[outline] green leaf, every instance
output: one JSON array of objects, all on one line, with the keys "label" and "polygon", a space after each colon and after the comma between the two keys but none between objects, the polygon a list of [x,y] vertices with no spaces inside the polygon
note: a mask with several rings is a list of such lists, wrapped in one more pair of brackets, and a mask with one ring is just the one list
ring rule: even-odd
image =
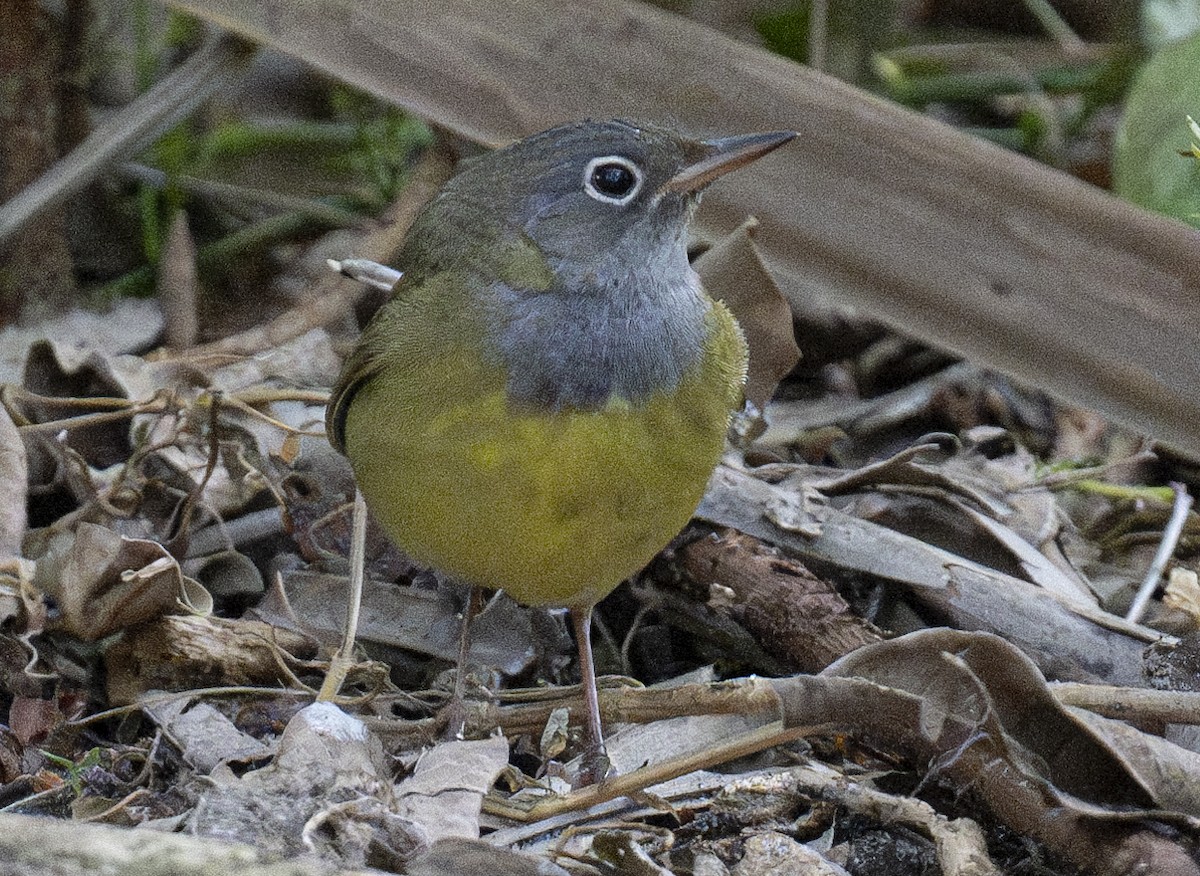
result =
[{"label": "green leaf", "polygon": [[1190,155],[1191,141],[1188,116],[1200,117],[1200,35],[1169,45],[1154,54],[1139,75],[1129,94],[1124,116],[1117,133],[1113,170],[1114,190],[1123,197],[1146,208],[1178,218],[1200,228],[1200,163]]},{"label": "green leaf", "polygon": [[763,15],[756,19],[755,25],[767,48],[776,53],[800,63],[807,63],[809,51],[809,10],[807,5],[798,6],[782,12]]}]

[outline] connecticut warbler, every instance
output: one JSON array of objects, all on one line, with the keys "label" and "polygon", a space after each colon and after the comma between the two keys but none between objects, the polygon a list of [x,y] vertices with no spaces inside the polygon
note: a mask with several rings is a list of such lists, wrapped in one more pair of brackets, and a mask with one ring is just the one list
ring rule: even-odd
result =
[{"label": "connecticut warbler", "polygon": [[590,762],[603,761],[603,743],[589,636],[592,606],[643,566],[689,521],[722,450],[731,413],[740,404],[748,354],[738,324],[723,304],[707,296],[687,257],[687,225],[705,185],[792,140],[792,131],[695,141],[665,129],[616,121],[588,121],[554,128],[465,163],[415,221],[397,263],[403,274],[392,297],[368,325],[333,391],[326,421],[332,442],[349,457],[367,505],[392,537],[415,558],[475,585],[503,589],[525,604],[568,607],[572,614],[584,683]]}]

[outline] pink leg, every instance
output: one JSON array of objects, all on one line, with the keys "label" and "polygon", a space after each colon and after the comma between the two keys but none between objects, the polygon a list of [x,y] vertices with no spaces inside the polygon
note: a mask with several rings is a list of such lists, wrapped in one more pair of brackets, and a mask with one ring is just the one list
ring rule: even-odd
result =
[{"label": "pink leg", "polygon": [[578,779],[579,786],[593,784],[603,779],[608,771],[608,763],[604,745],[595,671],[590,639],[592,605],[584,608],[571,608],[571,616],[578,649],[580,668],[586,711],[587,745],[582,757],[583,764]]}]

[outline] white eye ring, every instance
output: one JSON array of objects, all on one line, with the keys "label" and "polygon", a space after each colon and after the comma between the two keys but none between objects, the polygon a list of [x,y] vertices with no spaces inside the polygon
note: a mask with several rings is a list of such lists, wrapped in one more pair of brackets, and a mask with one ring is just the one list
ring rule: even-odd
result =
[{"label": "white eye ring", "polygon": [[[585,193],[593,198],[602,202],[623,206],[633,200],[642,188],[644,176],[640,168],[628,158],[618,155],[594,157],[586,166],[583,179]],[[602,191],[596,183],[604,181],[597,179],[596,172],[607,165],[615,165],[629,172],[633,179],[632,185],[621,194]]]}]

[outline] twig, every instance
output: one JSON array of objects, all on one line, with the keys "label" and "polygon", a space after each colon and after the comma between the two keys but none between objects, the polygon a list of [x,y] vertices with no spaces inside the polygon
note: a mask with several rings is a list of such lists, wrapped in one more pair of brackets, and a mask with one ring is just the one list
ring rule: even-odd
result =
[{"label": "twig", "polygon": [[[351,226],[364,220],[362,214],[324,201],[283,194],[265,189],[205,179],[185,174],[170,177],[170,183],[186,192],[220,201],[228,209],[246,211],[247,204],[269,208],[274,211],[300,214],[332,227]],[[128,162],[117,168],[120,175],[156,189],[164,189],[168,184],[167,174],[156,168],[133,162]]]},{"label": "twig", "polygon": [[317,698],[318,701],[334,701],[341,685],[354,662],[353,655],[362,597],[364,572],[367,518],[365,501],[361,492],[356,490],[354,503],[352,537],[350,556],[350,572],[348,585],[347,608],[342,643],[331,659],[329,668]]},{"label": "twig", "polygon": [[1175,495],[1175,499],[1171,516],[1164,530],[1161,542],[1143,581],[1126,615],[1126,621],[1139,622],[1157,587],[1167,563],[1173,555],[1194,501],[1183,484],[1172,481],[1170,485]]},{"label": "twig", "polygon": [[1061,704],[1081,708],[1102,716],[1137,724],[1150,721],[1158,723],[1200,725],[1200,692],[1179,690],[1161,690],[1146,688],[1100,685],[1071,682],[1053,682],[1048,685],[1050,691]]},{"label": "twig", "polygon": [[111,410],[39,423],[30,423],[17,426],[23,435],[55,433],[62,431],[130,419],[141,414],[162,413],[170,409],[172,405],[165,399],[156,397],[144,402],[131,402],[128,407],[121,410]]},{"label": "twig", "polygon": [[828,0],[813,0],[810,7],[808,64],[815,70],[824,70],[826,61],[827,45],[829,37],[828,26],[828,19],[829,5]]},{"label": "twig", "polygon": [[239,686],[217,686],[198,688],[182,691],[153,693],[139,698],[137,702],[111,708],[85,716],[65,721],[65,727],[83,727],[117,717],[123,717],[150,706],[171,702],[180,699],[231,696],[294,697],[308,697],[312,695],[311,691],[247,685]]},{"label": "twig", "polygon": [[1039,23],[1054,40],[1065,50],[1072,51],[1081,47],[1085,44],[1054,7],[1046,0],[1024,0],[1024,4],[1037,19]]},{"label": "twig", "polygon": [[802,727],[784,728],[776,721],[765,726],[734,737],[724,744],[707,750],[677,757],[593,784],[563,796],[546,796],[527,807],[491,796],[484,798],[483,811],[523,822],[536,821],[565,812],[583,810],[615,798],[641,792],[647,788],[686,774],[711,767],[821,732],[821,727]]}]

